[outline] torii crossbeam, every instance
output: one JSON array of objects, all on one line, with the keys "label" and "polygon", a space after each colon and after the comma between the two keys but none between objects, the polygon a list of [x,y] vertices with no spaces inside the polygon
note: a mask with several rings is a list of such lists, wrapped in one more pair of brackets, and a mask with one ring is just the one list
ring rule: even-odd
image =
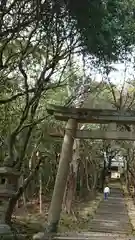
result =
[{"label": "torii crossbeam", "polygon": [[102,124],[114,122],[122,124],[135,124],[135,111],[131,110],[123,110],[103,109],[95,109],[81,108],[65,107],[53,105],[49,105],[47,109],[47,112],[55,117],[56,120],[67,121],[70,119],[76,119],[77,122],[84,123],[97,123]]},{"label": "torii crossbeam", "polygon": [[[100,130],[76,130],[75,138],[80,139],[94,139],[111,140],[122,140],[135,141],[135,132],[131,132],[123,131],[125,132],[115,131],[103,131],[99,129]],[[49,132],[50,137],[51,136],[54,137],[63,138],[64,136],[64,130],[60,132],[58,132],[54,130],[55,131]],[[69,128],[68,130],[70,130]]]}]

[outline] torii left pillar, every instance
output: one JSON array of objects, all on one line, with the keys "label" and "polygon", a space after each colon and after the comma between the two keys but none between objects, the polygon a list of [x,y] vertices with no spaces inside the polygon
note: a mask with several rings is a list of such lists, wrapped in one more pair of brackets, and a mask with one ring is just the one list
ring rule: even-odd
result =
[{"label": "torii left pillar", "polygon": [[59,164],[57,173],[55,183],[53,194],[49,211],[48,220],[47,232],[50,233],[57,232],[58,225],[62,208],[63,199],[66,185],[68,175],[70,166],[70,163],[72,159],[73,150],[74,138],[76,134],[77,126],[77,121],[74,119],[69,119],[66,126],[64,138],[63,142],[62,147]]}]

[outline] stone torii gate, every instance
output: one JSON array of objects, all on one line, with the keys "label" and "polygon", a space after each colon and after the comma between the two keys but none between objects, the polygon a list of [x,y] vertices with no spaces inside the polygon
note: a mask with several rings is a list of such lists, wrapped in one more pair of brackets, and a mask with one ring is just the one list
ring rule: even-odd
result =
[{"label": "stone torii gate", "polygon": [[72,158],[72,154],[74,139],[75,138],[103,139],[126,140],[135,141],[135,133],[129,132],[107,131],[107,132],[99,130],[88,131],[82,130],[77,130],[78,123],[90,123],[105,124],[116,123],[124,125],[127,124],[135,124],[135,111],[128,110],[124,110],[100,109],[75,108],[71,107],[72,108],[53,105],[48,105],[47,112],[55,117],[56,120],[63,121],[68,121],[66,126],[65,131],[62,135],[64,136],[61,153],[55,184],[51,203],[48,218],[48,232],[56,232],[57,230],[58,224],[60,217],[61,208],[66,184],[69,169],[69,165]]},{"label": "stone torii gate", "polygon": [[[135,132],[122,131],[124,132],[114,130],[106,131],[98,129],[99,130],[81,130],[77,129],[75,134],[75,138],[80,139],[94,139],[111,140],[122,140],[135,141]],[[49,136],[63,138],[65,133],[65,132],[64,128],[61,132],[54,131],[48,134],[51,135]],[[69,128],[68,130],[70,130]]]}]

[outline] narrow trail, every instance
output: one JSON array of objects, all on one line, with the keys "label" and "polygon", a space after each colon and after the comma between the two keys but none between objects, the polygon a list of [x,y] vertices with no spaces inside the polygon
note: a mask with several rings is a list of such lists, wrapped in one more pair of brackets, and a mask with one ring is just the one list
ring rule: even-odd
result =
[{"label": "narrow trail", "polygon": [[127,209],[125,202],[124,196],[123,195],[123,191],[120,183],[119,182],[117,183],[111,183],[110,185],[111,193],[108,199],[109,200],[102,200],[99,205],[94,217],[90,222],[88,232],[74,233],[70,233],[66,236],[62,235],[60,235],[56,237],[57,239],[72,240],[77,240],[75,239],[83,240],[87,239],[88,240],[135,240],[135,237],[131,235],[132,233],[132,228],[131,224],[129,220]]},{"label": "narrow trail", "polygon": [[130,234],[132,231],[132,227],[130,223],[127,210],[124,199],[123,192],[119,183],[115,184],[112,184],[111,188],[110,186],[111,192],[111,193],[108,199],[109,200],[102,200],[102,202],[100,203],[96,213],[90,224],[90,230],[96,232],[115,233],[125,233]]},{"label": "narrow trail", "polygon": [[93,219],[91,219],[89,226],[88,232],[83,232],[77,233],[75,232],[58,234],[52,238],[55,240],[86,240],[135,240],[135,238],[132,234],[132,227],[130,222],[129,219],[122,188],[120,184],[121,183],[117,183],[113,184],[114,183],[110,184],[111,193],[108,199],[109,200],[103,200],[101,201],[95,214]]}]

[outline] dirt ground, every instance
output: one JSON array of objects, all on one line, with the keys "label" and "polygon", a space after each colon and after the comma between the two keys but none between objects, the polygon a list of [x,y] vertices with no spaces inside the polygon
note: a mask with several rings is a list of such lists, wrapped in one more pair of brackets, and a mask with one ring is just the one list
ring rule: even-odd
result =
[{"label": "dirt ground", "polygon": [[[48,200],[43,203],[43,209],[42,214],[39,213],[39,204],[36,200],[32,202],[27,204],[26,207],[23,207],[17,208],[14,214],[13,219],[13,228],[17,234],[17,232],[19,233],[31,235],[44,230],[46,225],[49,207],[50,201]],[[73,212],[71,215],[65,214],[67,213],[62,212],[60,221],[59,226],[59,232],[78,231],[87,231],[89,222],[90,220],[93,216],[99,204],[103,197],[102,194],[97,194],[94,200],[89,201],[85,202],[75,202],[74,206],[73,207]]]},{"label": "dirt ground", "polygon": [[123,189],[124,193],[125,201],[127,208],[130,221],[132,225],[133,233],[134,235],[135,233],[135,205],[133,201],[133,199],[129,194],[125,185],[123,183]]}]

